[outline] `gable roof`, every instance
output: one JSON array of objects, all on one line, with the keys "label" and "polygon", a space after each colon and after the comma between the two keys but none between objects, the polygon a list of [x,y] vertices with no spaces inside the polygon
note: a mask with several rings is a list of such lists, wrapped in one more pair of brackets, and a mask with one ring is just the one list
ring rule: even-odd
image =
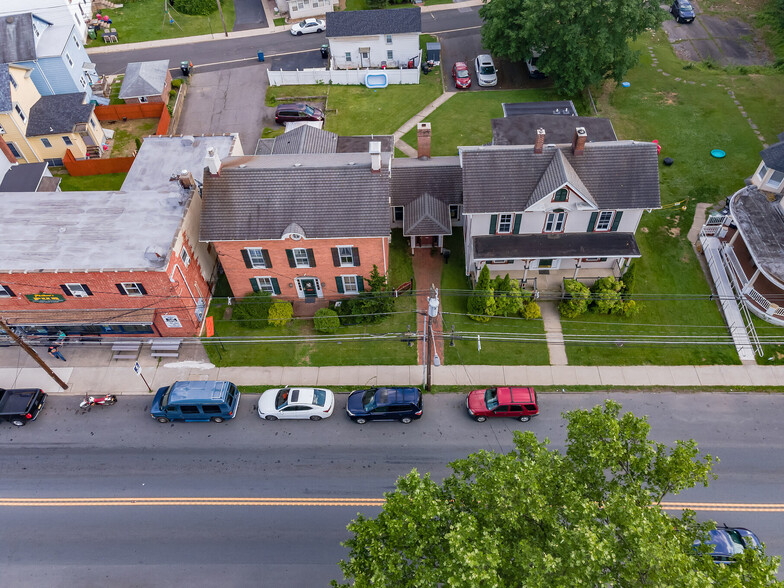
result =
[{"label": "gable roof", "polygon": [[44,174],[48,168],[48,164],[44,162],[39,163],[31,163],[16,165],[10,168],[0,183],[0,192],[33,192],[38,191]]},{"label": "gable roof", "polygon": [[333,238],[389,236],[389,153],[382,153],[382,168],[380,173],[371,173],[370,154],[350,154],[314,154],[304,158],[300,155],[258,156],[233,157],[225,160],[218,176],[208,175],[204,176],[203,201],[200,234],[200,241],[240,241],[280,239],[292,222],[299,225],[305,238]]},{"label": "gable roof", "polygon": [[569,162],[565,158],[561,150],[556,150],[555,154],[529,199],[526,204],[525,208],[527,208],[536,202],[552,193],[567,183],[577,190],[589,201],[596,204],[589,192]]},{"label": "gable roof", "polygon": [[128,63],[118,97],[121,99],[126,99],[160,95],[163,91],[166,85],[166,78],[169,66],[169,60],[156,60],[158,61],[136,62]]},{"label": "gable roof", "polygon": [[330,12],[326,12],[326,36],[330,38],[371,35],[411,33],[421,33],[421,9],[417,6],[408,8],[369,10]]},{"label": "gable roof", "polygon": [[435,157],[428,160],[422,160],[415,158],[397,158],[392,160],[391,197],[391,206],[404,206],[422,195],[426,194],[448,204],[458,204],[462,203],[463,179],[459,156],[452,157]]},{"label": "gable roof", "polygon": [[13,106],[11,98],[11,83],[8,63],[0,63],[0,112],[7,112],[11,110]]},{"label": "gable roof", "polygon": [[35,38],[33,33],[32,18],[32,13],[25,13],[5,16],[0,19],[0,62],[9,63],[34,60],[36,56]]},{"label": "gable roof", "polygon": [[778,171],[784,171],[784,138],[781,141],[766,148],[760,152],[762,159],[766,166]]},{"label": "gable roof", "polygon": [[495,119],[492,120],[493,145],[534,145],[537,136],[536,131],[540,128],[545,129],[545,144],[563,144],[570,143],[573,139],[576,127],[582,127],[586,129],[588,142],[616,141],[617,137],[610,120],[605,118],[555,115],[533,114],[529,115]]},{"label": "gable roof", "polygon": [[[551,167],[554,157],[561,157],[571,166],[577,179],[564,170],[564,176],[574,182],[578,179],[598,207],[608,209],[657,208],[661,206],[660,197],[657,149],[654,143],[629,141],[587,143],[582,154],[573,156],[569,145],[545,145],[543,154],[535,154],[533,146],[485,146],[460,148],[463,167],[463,204],[465,213],[508,212],[525,210],[531,201],[531,197],[546,173],[557,175],[556,168]],[[548,178],[546,182],[555,181]]]},{"label": "gable roof", "polygon": [[95,106],[91,103],[84,104],[85,93],[72,93],[68,94],[62,94],[43,96],[34,104],[30,110],[26,136],[30,137],[58,133],[72,133],[76,124],[88,122]]},{"label": "gable roof", "polygon": [[423,194],[404,206],[404,217],[403,232],[404,236],[413,236],[452,235],[452,230],[449,208],[447,204],[427,194]]},{"label": "gable roof", "polygon": [[310,153],[335,153],[338,139],[337,134],[307,125],[303,125],[271,139],[261,139],[257,146],[256,155],[268,155]]}]

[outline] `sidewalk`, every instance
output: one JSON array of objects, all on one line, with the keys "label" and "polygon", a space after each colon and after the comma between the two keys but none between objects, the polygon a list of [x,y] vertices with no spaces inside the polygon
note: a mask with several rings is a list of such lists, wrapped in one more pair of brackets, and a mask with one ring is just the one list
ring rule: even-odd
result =
[{"label": "sidewalk", "polygon": [[[517,385],[562,386],[567,392],[570,386],[677,387],[714,387],[724,389],[734,386],[752,386],[767,387],[780,386],[784,379],[784,366],[733,365],[727,366],[480,366],[449,365],[433,368],[432,382],[434,386],[480,387],[486,385]],[[200,345],[191,344],[183,347],[182,358],[159,362],[149,356],[149,347],[145,344],[138,360],[142,367],[142,373],[153,390],[177,380],[229,380],[241,386],[317,385],[322,386],[422,385],[423,370],[421,365],[394,366],[286,367],[231,367],[217,368],[208,362]],[[110,347],[86,348],[65,345],[62,350],[67,359],[66,363],[46,357],[46,362],[70,387],[64,392],[33,360],[17,347],[0,348],[0,379],[3,387],[39,387],[50,393],[75,394],[81,395],[111,392],[121,394],[149,394],[142,379],[133,372],[134,360],[111,360]],[[46,349],[35,348],[44,356]]]}]

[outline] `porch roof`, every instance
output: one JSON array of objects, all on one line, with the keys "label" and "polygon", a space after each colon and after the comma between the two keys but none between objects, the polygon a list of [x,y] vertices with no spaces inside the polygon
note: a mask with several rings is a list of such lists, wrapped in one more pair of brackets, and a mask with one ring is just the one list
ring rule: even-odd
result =
[{"label": "porch roof", "polygon": [[762,272],[774,282],[784,285],[784,231],[784,211],[781,206],[781,196],[777,196],[774,202],[769,201],[764,193],[752,185],[739,190],[731,200],[730,209],[739,231],[754,261]]},{"label": "porch roof", "polygon": [[634,234],[617,232],[587,233],[534,234],[520,235],[486,235],[474,237],[472,246],[475,260],[494,259],[581,258],[606,257],[641,257]]},{"label": "porch roof", "polygon": [[404,206],[404,221],[403,232],[404,236],[425,236],[448,235],[452,234],[449,206],[445,203],[427,194],[423,194],[411,202]]}]

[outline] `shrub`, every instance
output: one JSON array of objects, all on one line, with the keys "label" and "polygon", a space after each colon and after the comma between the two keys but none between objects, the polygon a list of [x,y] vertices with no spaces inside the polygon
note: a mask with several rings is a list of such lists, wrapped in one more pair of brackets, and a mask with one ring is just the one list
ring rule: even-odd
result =
[{"label": "shrub", "polygon": [[467,303],[468,317],[479,322],[489,322],[490,318],[495,314],[496,304],[494,294],[489,275],[489,269],[486,264],[480,272],[473,294],[469,298]]},{"label": "shrub", "polygon": [[529,301],[524,306],[521,312],[522,318],[529,320],[542,318],[541,309],[537,302]]},{"label": "shrub", "polygon": [[623,286],[622,293],[626,298],[633,293],[635,285],[636,279],[636,270],[637,266],[636,262],[632,262],[628,267],[625,272],[622,279]]},{"label": "shrub", "polygon": [[177,92],[177,90],[173,88],[171,90],[170,88],[169,94],[170,98],[174,98],[176,96]]},{"label": "shrub", "polygon": [[136,137],[135,140],[135,142],[137,153],[139,149],[140,150],[142,144],[142,140],[140,138]]},{"label": "shrub", "polygon": [[566,279],[564,282],[564,286],[566,298],[559,304],[559,311],[562,317],[567,318],[575,318],[585,313],[588,309],[588,299],[590,295],[590,291],[588,287],[577,281]]},{"label": "shrub", "polygon": [[590,311],[602,314],[612,314],[616,308],[621,304],[621,291],[623,287],[623,282],[617,280],[612,276],[608,276],[596,280],[590,290],[592,295],[590,306]]},{"label": "shrub", "polygon": [[328,308],[323,308],[316,311],[314,318],[314,327],[316,331],[323,333],[334,333],[340,328],[340,320],[336,311]]},{"label": "shrub", "polygon": [[181,87],[183,81],[181,80],[183,79],[173,79],[171,83],[172,88],[177,88]]},{"label": "shrub", "polygon": [[[207,15],[217,10],[217,6],[215,0],[169,0],[170,5],[180,12],[185,14],[194,15]],[[221,0],[222,5],[226,0]]]},{"label": "shrub", "polygon": [[634,300],[624,300],[619,303],[614,309],[612,314],[619,315],[625,317],[630,317],[636,315],[641,309],[642,305],[637,304]]},{"label": "shrub", "polygon": [[364,323],[376,323],[385,319],[394,307],[394,297],[386,290],[387,286],[386,277],[378,271],[378,267],[374,264],[370,276],[367,280],[369,291],[362,292],[358,296],[342,301],[336,309],[342,325],[352,325]]},{"label": "shrub", "polygon": [[293,305],[289,302],[275,302],[269,307],[268,321],[270,325],[278,327],[283,327],[290,321],[293,316]]},{"label": "shrub", "polygon": [[266,327],[269,309],[272,304],[271,295],[267,292],[256,292],[236,301],[232,314],[232,320],[238,321],[241,327],[246,328],[260,329]]}]

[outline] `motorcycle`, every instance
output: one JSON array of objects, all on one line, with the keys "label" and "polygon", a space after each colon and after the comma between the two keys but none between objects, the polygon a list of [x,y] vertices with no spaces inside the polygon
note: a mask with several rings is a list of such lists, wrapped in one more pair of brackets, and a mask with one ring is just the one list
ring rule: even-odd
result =
[{"label": "motorcycle", "polygon": [[96,405],[101,406],[108,406],[112,405],[116,403],[117,399],[116,395],[108,394],[109,395],[95,397],[93,396],[87,396],[80,404],[80,408],[88,408]]}]

